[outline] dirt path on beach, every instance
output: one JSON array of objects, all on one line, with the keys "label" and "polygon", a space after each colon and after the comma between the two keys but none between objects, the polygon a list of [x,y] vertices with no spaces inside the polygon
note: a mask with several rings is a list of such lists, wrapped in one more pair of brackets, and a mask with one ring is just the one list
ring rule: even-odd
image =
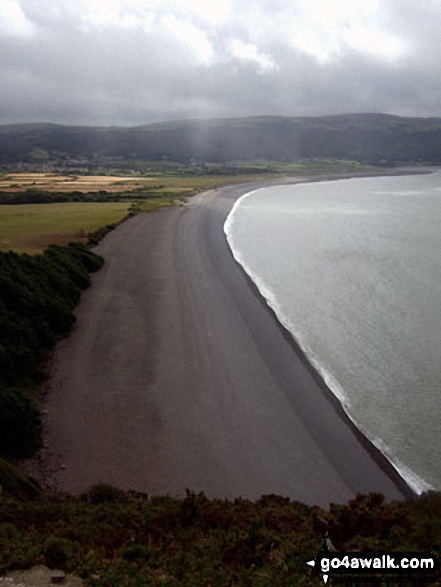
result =
[{"label": "dirt path on beach", "polygon": [[57,345],[46,403],[47,423],[46,441],[50,447],[52,474],[59,488],[77,494],[100,482],[154,494],[182,495],[186,488],[215,497],[257,497],[270,493],[282,494],[309,504],[326,506],[331,502],[343,503],[359,492],[378,491],[393,499],[403,495],[391,468],[342,418],[341,411],[292,343],[232,257],[223,232],[223,224],[236,198],[257,186],[251,184],[217,189],[192,198],[187,206],[134,217],[105,238],[96,249],[107,261],[77,308],[77,322],[70,337]]}]

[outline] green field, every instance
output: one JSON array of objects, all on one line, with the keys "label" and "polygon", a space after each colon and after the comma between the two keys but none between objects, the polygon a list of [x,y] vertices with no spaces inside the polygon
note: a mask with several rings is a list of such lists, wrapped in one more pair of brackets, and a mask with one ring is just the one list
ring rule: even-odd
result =
[{"label": "green field", "polygon": [[131,204],[127,202],[95,203],[87,203],[70,202],[66,203],[9,205],[0,206],[0,250],[4,251],[11,250],[21,253],[26,252],[32,254],[41,253],[50,243],[65,244],[70,241],[84,241],[87,234],[105,225],[119,222],[127,215]]},{"label": "green field", "polygon": [[[117,223],[125,217],[130,210],[137,212],[148,212],[182,203],[187,197],[208,189],[228,184],[261,179],[256,175],[228,176],[172,177],[161,176],[156,178],[150,188],[137,186],[136,190],[118,194],[109,194],[113,197],[121,195],[121,201],[105,202],[66,202],[10,205],[0,205],[0,251],[14,250],[19,253],[39,254],[50,244],[63,245],[71,241],[86,241],[87,234],[107,225]],[[13,180],[18,180],[19,175],[15,175]]]}]

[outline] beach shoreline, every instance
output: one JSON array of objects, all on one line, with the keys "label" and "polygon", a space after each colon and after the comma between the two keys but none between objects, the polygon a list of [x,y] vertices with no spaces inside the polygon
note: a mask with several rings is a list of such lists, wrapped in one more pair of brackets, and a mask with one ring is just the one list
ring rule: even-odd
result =
[{"label": "beach shoreline", "polygon": [[417,496],[417,494],[388,458],[360,428],[354,421],[345,409],[340,400],[334,392],[326,383],[321,374],[311,362],[306,353],[298,342],[295,337],[281,322],[275,311],[268,302],[256,284],[248,274],[242,265],[235,259],[236,262],[244,273],[250,287],[258,298],[267,306],[267,310],[272,314],[283,335],[289,342],[296,354],[311,374],[317,385],[333,406],[342,421],[342,423],[350,428],[357,439],[385,473],[392,481],[406,498],[412,498]]},{"label": "beach shoreline", "polygon": [[[235,201],[249,191],[270,185],[315,181],[310,177],[222,187],[191,198],[185,207],[138,216],[120,226],[95,248],[107,261],[77,308],[77,323],[70,337],[56,347],[45,402],[46,432],[42,460],[46,460],[46,485],[77,495],[99,482],[153,494],[185,495],[185,490],[204,491],[209,497],[258,499],[262,494],[277,493],[309,504],[327,507],[330,502],[343,503],[358,493],[378,492],[393,500],[416,495],[388,460],[355,425],[289,332],[284,328],[255,285],[235,259],[222,229]],[[348,177],[332,175],[315,179],[326,181]]]},{"label": "beach shoreline", "polygon": [[[265,298],[265,293],[259,289],[259,285],[255,282],[244,264],[236,256],[232,244],[229,239],[229,231],[227,225],[236,205],[244,198],[250,196],[261,188],[257,187],[239,197],[234,203],[224,226],[224,230],[233,258],[243,273],[251,289],[271,314],[284,335],[292,346],[294,351],[304,363],[322,391],[327,397],[345,424],[350,427],[356,437],[382,469],[391,479],[402,493],[408,498],[416,497],[418,493],[407,480],[398,467],[369,436],[368,431],[364,431],[361,426],[355,421],[350,413],[344,406],[337,393],[327,384],[324,376],[316,366],[310,360],[307,353],[297,340],[295,336],[284,323],[269,299]],[[298,181],[290,182],[292,184],[311,183],[370,177],[381,177],[381,175],[367,173],[341,174],[337,174],[317,176]],[[396,176],[420,174],[417,169],[407,174],[404,169],[393,172],[387,172],[382,176]],[[426,484],[421,479],[421,484]],[[269,184],[261,187],[269,187]],[[277,183],[272,185],[281,185]]]},{"label": "beach shoreline", "polygon": [[[403,476],[392,461],[387,456],[369,437],[353,419],[346,409],[337,395],[327,384],[324,378],[317,368],[312,364],[306,352],[296,339],[294,334],[283,324],[276,311],[242,264],[236,257],[232,246],[228,239],[228,233],[224,224],[224,230],[232,257],[243,273],[251,289],[270,313],[280,329],[291,345],[294,351],[310,372],[319,387],[329,400],[345,425],[351,429],[354,435],[385,473],[393,482],[406,498],[415,498],[418,494]],[[387,171],[382,175],[374,172],[342,174],[332,174],[313,176],[280,184],[278,180],[273,184],[266,184],[243,194],[236,199],[226,219],[226,223],[234,211],[234,207],[241,199],[250,195],[255,191],[270,185],[280,185],[323,182],[370,177],[414,175],[431,172],[426,170],[421,172],[417,169],[408,170],[402,167],[402,169]]]}]

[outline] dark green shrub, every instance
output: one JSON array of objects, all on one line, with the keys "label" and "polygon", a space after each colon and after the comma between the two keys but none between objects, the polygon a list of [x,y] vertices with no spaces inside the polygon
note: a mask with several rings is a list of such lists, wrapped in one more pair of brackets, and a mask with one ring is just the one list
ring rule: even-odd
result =
[{"label": "dark green shrub", "polygon": [[39,444],[38,439],[40,427],[37,411],[29,397],[20,390],[32,388],[41,382],[43,376],[39,364],[58,338],[68,333],[75,320],[72,310],[80,298],[81,290],[90,284],[90,272],[100,268],[104,261],[81,244],[72,244],[66,247],[51,246],[41,255],[33,257],[12,252],[0,253],[0,455],[15,458],[30,457]]},{"label": "dark green shrub", "polygon": [[115,229],[116,225],[117,224],[110,224],[100,228],[93,232],[88,234],[88,243],[86,243],[90,246],[93,246],[97,244],[110,232]]},{"label": "dark green shrub", "polygon": [[18,541],[20,537],[20,533],[16,526],[12,523],[5,522],[0,524],[0,544],[7,542]]},{"label": "dark green shrub", "polygon": [[[1,493],[11,495],[18,499],[25,501],[35,498],[41,494],[41,489],[37,482],[28,477],[6,460],[0,458],[0,481]],[[0,530],[0,537],[5,535]],[[6,524],[0,526],[0,528],[8,525]]]},{"label": "dark green shrub", "polygon": [[151,553],[149,548],[141,544],[135,544],[126,548],[122,553],[122,559],[126,561],[140,563],[145,564],[149,560]]},{"label": "dark green shrub", "polygon": [[43,552],[45,560],[45,564],[52,569],[62,569],[68,571],[75,567],[78,562],[80,551],[79,544],[60,537],[52,537],[45,541],[43,548]]},{"label": "dark green shrub", "polygon": [[111,486],[104,484],[99,484],[91,488],[85,495],[84,493],[83,499],[89,503],[96,505],[100,504],[111,503],[116,503],[127,500],[127,495],[123,492]]},{"label": "dark green shrub", "polygon": [[20,389],[4,388],[0,390],[0,455],[11,458],[26,457],[30,457],[40,445],[40,420],[38,412],[34,404],[25,395]]}]

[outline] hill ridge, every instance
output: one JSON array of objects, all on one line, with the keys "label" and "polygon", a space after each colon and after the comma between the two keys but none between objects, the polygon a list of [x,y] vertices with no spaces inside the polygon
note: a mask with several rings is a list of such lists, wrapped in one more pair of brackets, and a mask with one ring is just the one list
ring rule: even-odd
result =
[{"label": "hill ridge", "polygon": [[26,123],[0,126],[0,163],[4,165],[46,159],[64,161],[71,159],[122,158],[130,160],[156,160],[228,162],[233,161],[298,161],[314,159],[347,159],[374,164],[441,163],[441,118],[407,118],[385,113],[353,113],[349,114],[310,117],[264,116],[250,117],[199,119],[168,121],[138,126],[74,126],[49,123]]}]

